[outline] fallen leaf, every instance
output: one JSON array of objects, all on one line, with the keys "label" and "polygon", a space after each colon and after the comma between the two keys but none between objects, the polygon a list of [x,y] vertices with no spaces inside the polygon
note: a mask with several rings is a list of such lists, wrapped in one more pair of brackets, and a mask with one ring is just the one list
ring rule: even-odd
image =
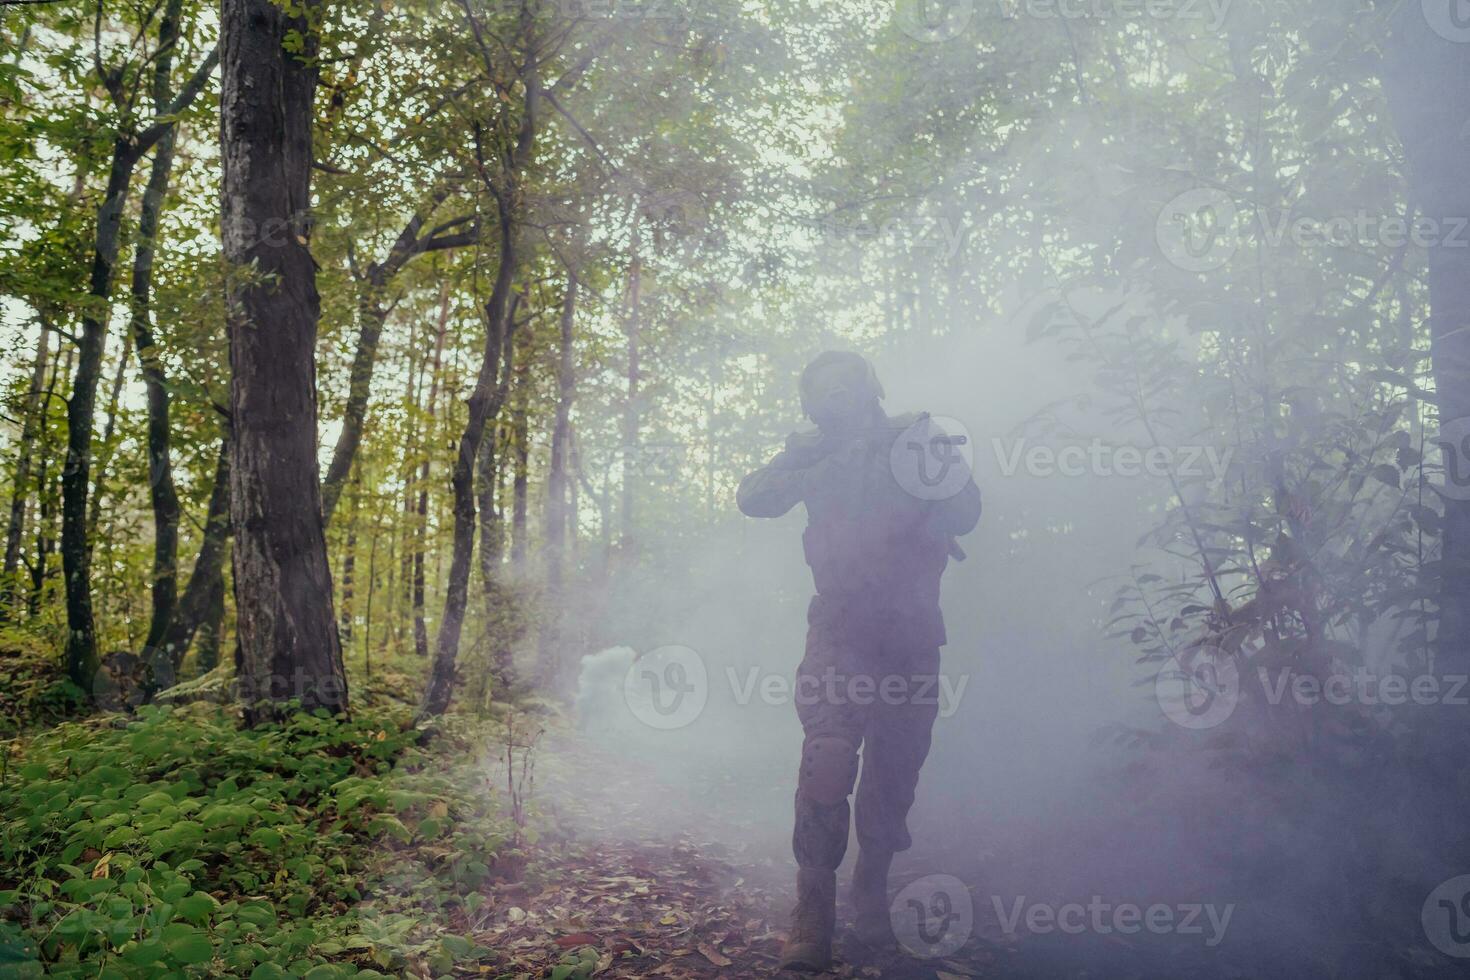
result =
[{"label": "fallen leaf", "polygon": [[712,946],[708,944],[700,944],[695,948],[708,960],[714,965],[720,967],[726,967],[732,965],[732,960],[722,954]]},{"label": "fallen leaf", "polygon": [[586,932],[580,932],[557,937],[554,941],[557,946],[564,948],[597,944],[598,938],[595,934]]}]

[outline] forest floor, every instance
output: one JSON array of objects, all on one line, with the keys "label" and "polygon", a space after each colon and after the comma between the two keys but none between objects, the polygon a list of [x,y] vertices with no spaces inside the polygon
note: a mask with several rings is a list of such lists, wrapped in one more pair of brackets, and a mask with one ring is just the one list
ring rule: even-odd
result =
[{"label": "forest floor", "polygon": [[[557,963],[568,964],[568,951],[580,951],[586,973],[565,976],[704,978],[773,976],[793,894],[790,858],[772,852],[745,827],[710,814],[711,787],[689,786],[686,773],[674,780],[654,766],[619,757],[571,734],[557,733],[542,744],[535,792],[557,829],[539,840],[526,881],[496,887],[495,913],[477,941],[503,953],[502,965],[526,976],[551,975]],[[899,952],[874,953],[847,937],[840,937],[831,976],[925,980],[994,975],[1008,952],[1001,943],[976,936],[950,958],[924,961]]]}]

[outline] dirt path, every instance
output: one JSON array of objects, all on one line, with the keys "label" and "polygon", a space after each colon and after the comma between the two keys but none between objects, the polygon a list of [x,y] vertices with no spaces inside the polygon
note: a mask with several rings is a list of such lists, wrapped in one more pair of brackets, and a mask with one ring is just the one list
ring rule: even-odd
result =
[{"label": "dirt path", "polygon": [[[740,978],[773,976],[791,898],[789,858],[772,848],[772,843],[710,805],[717,776],[701,780],[683,772],[675,779],[656,767],[612,754],[573,735],[548,735],[538,756],[536,798],[554,831],[537,841],[537,855],[524,881],[497,889],[494,914],[485,925],[486,940],[506,956],[505,967],[519,976],[598,977]],[[993,976],[1004,948],[975,936],[949,959],[923,962],[897,952],[877,957],[851,940],[839,940],[838,959],[829,976],[887,978]]]}]

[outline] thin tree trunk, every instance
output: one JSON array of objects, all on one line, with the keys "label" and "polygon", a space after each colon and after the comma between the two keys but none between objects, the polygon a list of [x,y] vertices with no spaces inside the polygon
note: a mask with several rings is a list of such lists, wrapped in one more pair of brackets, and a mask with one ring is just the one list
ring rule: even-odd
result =
[{"label": "thin tree trunk", "polygon": [[[427,529],[430,481],[433,453],[426,450],[420,465],[413,554],[412,585],[412,606],[415,654],[426,659],[429,651],[428,633],[425,617],[426,587],[425,555],[427,547]],[[426,413],[426,442],[433,445],[442,359],[450,307],[447,281],[441,291],[440,304]]]},{"label": "thin tree trunk", "polygon": [[529,439],[528,409],[530,378],[527,364],[521,362],[516,368],[511,425],[513,464],[512,491],[511,564],[519,579],[523,577],[529,548],[528,533]]},{"label": "thin tree trunk", "polygon": [[359,336],[350,375],[349,390],[342,427],[324,478],[322,491],[324,518],[330,522],[361,441],[382,330],[393,306],[384,304],[389,286],[407,263],[418,255],[472,244],[478,239],[478,228],[449,234],[452,229],[471,223],[471,217],[455,219],[438,226],[421,238],[420,233],[428,216],[447,196],[447,190],[435,190],[424,208],[413,216],[401,232],[383,261],[372,263],[360,278],[358,308]]},{"label": "thin tree trunk", "polygon": [[172,126],[156,145],[149,178],[142,201],[132,279],[132,335],[146,390],[148,415],[147,438],[150,501],[154,524],[154,549],[151,592],[151,619],[145,646],[149,652],[160,648],[177,600],[180,506],[174,482],[170,456],[170,396],[165,372],[155,340],[151,318],[152,275],[158,226],[170,179],[176,131]]},{"label": "thin tree trunk", "polygon": [[45,421],[38,418],[50,355],[50,338],[48,329],[42,323],[30,382],[23,408],[22,428],[16,449],[17,455],[4,554],[3,579],[0,583],[0,622],[6,622],[12,614],[16,591],[16,583],[28,501],[31,493],[30,473],[38,429]]},{"label": "thin tree trunk", "polygon": [[579,438],[576,429],[568,427],[568,452],[566,485],[568,497],[567,503],[566,528],[568,552],[574,566],[580,553],[580,488],[581,454]]},{"label": "thin tree trunk", "polygon": [[[1384,81],[1392,116],[1404,144],[1411,202],[1446,235],[1446,239],[1433,244],[1427,250],[1432,364],[1441,428],[1470,425],[1470,251],[1453,232],[1470,212],[1470,101],[1445,95],[1470,91],[1470,45],[1454,43],[1433,33],[1417,4],[1405,5],[1398,15],[1386,57]],[[1444,444],[1447,483],[1454,483],[1443,501],[1445,513],[1435,669],[1441,674],[1462,675],[1470,671],[1470,483],[1466,483],[1467,447],[1462,431],[1458,444]]]},{"label": "thin tree trunk", "polygon": [[342,568],[340,620],[340,638],[344,647],[351,642],[354,625],[354,596],[358,522],[360,515],[361,490],[360,486],[361,476],[359,469],[352,479],[352,501],[346,538]]},{"label": "thin tree trunk", "polygon": [[[222,0],[221,21],[223,79],[221,100],[222,218],[225,257],[232,276],[229,317],[232,421],[231,504],[237,625],[237,675],[249,725],[279,715],[279,703],[295,697],[307,708],[347,711],[347,687],[333,600],[318,476],[315,358],[319,303],[304,217],[309,213],[313,107],[318,71],[316,59],[322,0],[306,0],[293,16],[271,0]],[[296,223],[284,240],[267,245],[249,232],[283,216]],[[287,53],[288,36],[300,53]]]},{"label": "thin tree trunk", "polygon": [[204,618],[199,627],[196,654],[197,675],[203,675],[218,666],[220,650],[223,643],[223,624],[225,609],[225,588],[223,576],[219,575],[215,578],[207,595]]},{"label": "thin tree trunk", "polygon": [[50,425],[51,405],[58,380],[63,376],[71,376],[76,348],[67,348],[64,360],[52,373],[42,408],[42,430],[38,439],[41,467],[37,475],[38,516],[36,531],[36,559],[31,568],[31,587],[27,601],[28,618],[33,618],[39,614],[45,583],[50,574],[49,559],[55,549],[56,539],[53,533],[54,514],[50,467],[51,451]]},{"label": "thin tree trunk", "polygon": [[[67,406],[67,453],[62,475],[62,519],[61,544],[68,630],[64,659],[72,682],[88,691],[98,664],[91,592],[91,551],[88,535],[89,498],[93,444],[93,424],[107,328],[107,317],[120,241],[120,226],[137,160],[176,125],[172,118],[190,105],[212,73],[219,53],[215,48],[206,57],[159,118],[141,132],[120,129],[114,136],[106,188],[95,226],[88,303],[83,312],[75,376]],[[160,21],[158,47],[152,56],[154,93],[167,90],[183,0],[170,0]],[[120,92],[112,90],[116,102]]]},{"label": "thin tree trunk", "polygon": [[501,346],[513,341],[513,320],[510,314],[510,293],[519,262],[516,221],[508,201],[500,205],[500,260],[496,281],[487,304],[485,349],[476,386],[469,400],[466,427],[460,439],[456,461],[451,480],[453,503],[453,543],[444,608],[430,678],[419,712],[420,718],[444,713],[449,704],[457,674],[457,658],[467,603],[471,559],[474,548],[477,512],[474,483],[476,464],[488,421],[497,416],[506,391],[500,376]]},{"label": "thin tree trunk", "polygon": [[[504,500],[503,461],[510,444],[503,432],[493,432],[484,440],[478,462],[477,493],[481,527],[480,560],[486,643],[489,647],[492,679],[499,689],[506,690],[515,685],[514,649],[521,635],[513,595],[501,577],[504,552]],[[512,377],[516,365],[514,343],[505,348],[502,377]]]},{"label": "thin tree trunk", "polygon": [[137,156],[131,141],[121,133],[114,142],[106,191],[98,216],[93,249],[88,305],[82,319],[76,371],[67,405],[67,452],[62,474],[62,515],[61,546],[68,630],[64,657],[71,681],[88,691],[98,665],[91,590],[91,550],[87,534],[93,441],[92,430],[106,334],[106,316],[119,246],[121,218]]},{"label": "thin tree trunk", "polygon": [[[511,293],[520,265],[519,245],[521,194],[520,181],[536,144],[540,91],[539,67],[530,8],[521,6],[520,31],[527,53],[520,77],[524,87],[524,105],[517,138],[506,159],[506,171],[499,180],[482,178],[496,202],[499,231],[499,268],[486,309],[486,340],[476,383],[468,403],[466,427],[460,441],[451,483],[453,491],[453,545],[444,609],[429,681],[418,714],[419,718],[444,713],[450,702],[457,672],[456,665],[468,597],[468,585],[476,531],[475,468],[486,426],[498,413],[505,397],[504,379],[499,376],[503,346],[513,340],[515,329]],[[484,175],[486,166],[480,132],[475,133],[477,161]],[[470,7],[465,8],[471,29],[479,39],[481,30]]]},{"label": "thin tree trunk", "polygon": [[557,392],[544,516],[544,549],[546,584],[538,643],[539,681],[543,690],[554,690],[559,681],[561,652],[560,647],[560,626],[563,597],[563,569],[567,515],[567,457],[569,446],[570,414],[575,394],[575,372],[573,356],[574,324],[579,280],[574,274],[569,274],[559,324],[559,350]]},{"label": "thin tree trunk", "polygon": [[107,470],[115,453],[114,439],[121,392],[128,363],[133,354],[132,335],[124,335],[124,343],[111,384],[101,443],[102,450],[97,462],[96,472],[90,496],[86,533],[89,549],[97,539],[97,533],[104,496]]},{"label": "thin tree trunk", "polygon": [[637,485],[642,471],[640,443],[641,414],[640,409],[641,353],[641,262],[639,254],[639,219],[635,213],[632,240],[632,258],[629,271],[629,314],[626,327],[626,353],[627,359],[626,400],[623,424],[624,459],[621,519],[623,544],[627,546],[633,544],[635,531]]},{"label": "thin tree trunk", "polygon": [[[168,673],[154,678],[155,689],[161,689],[178,677],[178,669],[198,631],[222,616],[225,559],[231,528],[231,435],[227,426],[218,451],[214,479],[198,554],[182,595],[175,604],[158,644]],[[215,604],[220,604],[221,611],[216,615]],[[201,639],[201,655],[206,640]]]}]

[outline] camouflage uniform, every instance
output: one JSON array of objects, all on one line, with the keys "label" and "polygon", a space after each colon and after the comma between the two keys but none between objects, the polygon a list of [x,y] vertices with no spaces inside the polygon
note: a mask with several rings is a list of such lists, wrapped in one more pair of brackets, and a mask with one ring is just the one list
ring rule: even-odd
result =
[{"label": "camouflage uniform", "polygon": [[[939,649],[947,640],[939,604],[940,579],[950,556],[959,554],[953,539],[972,530],[981,514],[980,494],[972,481],[948,500],[928,501],[909,493],[896,481],[889,454],[895,442],[920,416],[887,417],[874,402],[871,426],[840,440],[813,429],[789,436],[785,449],[766,466],[744,478],[738,492],[738,505],[747,516],[774,519],[801,502],[806,504],[809,521],[802,540],[817,592],[809,604],[806,652],[797,674],[798,712],[805,736],[798,781],[793,847],[799,868],[831,872],[842,862],[848,843],[849,797],[862,762],[856,804],[857,835],[863,851],[888,856],[911,846],[906,821],[937,713]],[[886,681],[895,685],[888,696],[868,695],[848,683],[854,678],[871,678],[878,693]]]}]

